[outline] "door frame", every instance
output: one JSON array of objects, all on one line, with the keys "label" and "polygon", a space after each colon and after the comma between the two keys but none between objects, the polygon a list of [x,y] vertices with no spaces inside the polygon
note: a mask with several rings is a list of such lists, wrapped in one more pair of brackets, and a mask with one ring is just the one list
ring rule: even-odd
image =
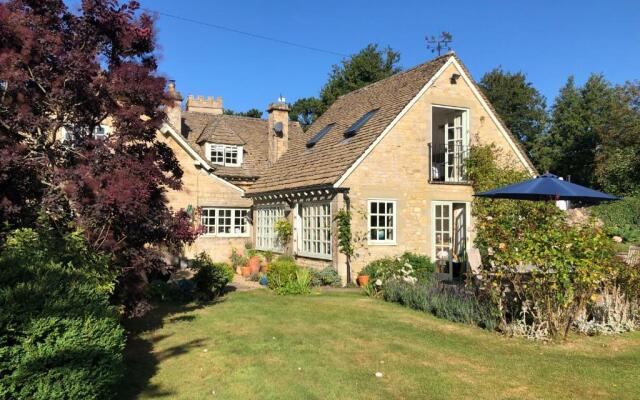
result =
[{"label": "door frame", "polygon": [[[452,250],[455,243],[454,234],[456,230],[455,227],[454,206],[456,204],[464,204],[464,223],[465,227],[464,232],[464,244],[465,252],[469,247],[469,226],[471,219],[471,202],[467,201],[447,200],[433,200],[430,207],[431,219],[430,236],[431,256],[434,263],[437,262],[436,245],[436,206],[441,205],[446,205],[450,208],[449,219],[449,223],[450,245]],[[450,251],[449,258],[449,273],[436,273],[439,280],[453,280],[453,266],[452,255]]]}]

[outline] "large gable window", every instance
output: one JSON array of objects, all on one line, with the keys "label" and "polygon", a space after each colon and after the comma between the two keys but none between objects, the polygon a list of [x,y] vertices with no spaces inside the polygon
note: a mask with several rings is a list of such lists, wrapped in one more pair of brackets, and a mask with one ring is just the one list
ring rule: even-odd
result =
[{"label": "large gable window", "polygon": [[265,207],[257,208],[255,225],[256,229],[256,248],[260,250],[268,251],[283,252],[282,244],[278,238],[275,228],[275,225],[278,220],[285,218],[285,211],[283,206],[275,206],[273,207]]},{"label": "large gable window", "polygon": [[249,210],[245,209],[215,208],[206,207],[201,209],[201,223],[203,227],[204,234],[214,236],[236,237],[241,236],[248,236],[249,232],[247,218]]},{"label": "large gable window", "polygon": [[212,164],[236,167],[241,167],[243,155],[243,146],[207,143],[207,155]]},{"label": "large gable window", "polygon": [[332,253],[330,202],[321,202],[319,203],[301,203],[299,208],[301,228],[300,233],[300,242],[298,248],[299,255],[315,258],[327,259],[331,259]]},{"label": "large gable window", "polygon": [[396,244],[396,204],[395,200],[369,200],[368,205],[369,217],[368,215],[369,223],[368,229],[369,231],[369,244]]}]

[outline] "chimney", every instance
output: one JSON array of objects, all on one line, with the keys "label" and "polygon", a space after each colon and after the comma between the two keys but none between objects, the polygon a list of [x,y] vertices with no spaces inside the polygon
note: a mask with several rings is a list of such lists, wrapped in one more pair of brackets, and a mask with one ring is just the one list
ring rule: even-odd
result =
[{"label": "chimney", "polygon": [[186,111],[203,113],[212,114],[216,115],[223,114],[223,104],[222,97],[218,96],[217,100],[210,96],[205,99],[203,96],[194,97],[193,95],[189,95],[186,102]]},{"label": "chimney", "polygon": [[267,109],[268,115],[268,130],[269,160],[273,165],[288,149],[289,107],[286,103],[284,98],[280,97],[277,102],[270,104]]},{"label": "chimney", "polygon": [[172,100],[170,104],[166,109],[166,113],[168,122],[175,128],[178,133],[181,133],[181,127],[182,123],[181,118],[181,105],[183,100],[182,96],[176,89],[175,84],[175,80],[169,80],[167,89],[169,98]]}]

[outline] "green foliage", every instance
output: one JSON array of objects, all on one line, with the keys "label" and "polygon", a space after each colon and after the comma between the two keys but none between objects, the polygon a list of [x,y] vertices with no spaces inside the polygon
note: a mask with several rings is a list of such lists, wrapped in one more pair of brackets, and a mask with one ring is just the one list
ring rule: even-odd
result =
[{"label": "green foliage", "polygon": [[525,74],[521,72],[514,73],[506,72],[499,67],[488,72],[481,78],[479,85],[482,90],[507,126],[521,142],[539,169],[546,170],[549,166],[538,160],[542,137],[546,130],[547,119],[546,106],[546,99],[540,93],[526,78]]},{"label": "green foliage", "polygon": [[337,223],[338,229],[337,238],[338,236],[338,245],[340,250],[345,256],[349,257],[353,256],[354,250],[354,245],[352,241],[351,222],[351,213],[344,209],[339,210],[334,219]]},{"label": "green foliage", "polygon": [[640,243],[640,196],[629,196],[617,201],[603,204],[589,208],[589,211],[603,222],[606,232],[611,236],[616,235],[622,237],[625,241],[633,243]]},{"label": "green foliage", "polygon": [[230,109],[225,109],[224,112],[225,115],[231,115],[248,117],[255,118],[262,118],[262,111],[259,110],[255,108],[251,108],[245,112],[236,112]]},{"label": "green foliage", "polygon": [[270,265],[267,277],[268,287],[279,295],[306,294],[310,293],[312,278],[311,272],[308,269],[299,267],[295,262],[285,259],[279,259]]},{"label": "green foliage", "polygon": [[[503,328],[516,319],[521,319],[528,325],[537,327],[543,335],[565,336],[579,312],[583,309],[596,290],[606,283],[607,277],[614,275],[616,264],[613,260],[613,242],[592,224],[582,225],[570,225],[566,219],[566,215],[551,202],[538,202],[475,198],[472,213],[476,219],[476,234],[475,245],[481,252],[483,263],[481,274],[482,289],[494,300],[501,313]],[[505,161],[489,156],[496,151],[492,146],[474,147],[468,161],[469,172],[476,192],[500,186],[516,179],[520,173],[497,165],[506,165]]]},{"label": "green foliage", "polygon": [[570,175],[572,181],[584,185],[591,186],[595,185],[596,150],[601,143],[598,132],[608,128],[615,99],[615,92],[612,86],[605,80],[603,76],[594,74],[590,76],[588,80],[582,88],[576,87],[572,75],[556,99],[552,109],[550,135],[550,144],[553,148],[551,170],[560,175],[566,177]]},{"label": "green foliage", "polygon": [[74,232],[58,237],[53,229],[43,229],[42,233],[30,229],[20,229],[9,235],[0,255],[0,398],[31,399],[110,399],[122,375],[122,354],[125,343],[124,330],[119,326],[117,310],[108,302],[117,277],[108,267],[109,257],[91,251],[80,233]]},{"label": "green foliage", "polygon": [[211,259],[205,252],[202,252],[193,260],[192,267],[196,272],[193,278],[193,281],[199,294],[208,297],[214,297],[220,294],[226,285],[233,280],[234,270],[229,264],[223,263],[214,263]]},{"label": "green foliage", "polygon": [[386,257],[372,261],[363,268],[360,272],[361,275],[368,275],[370,282],[375,283],[379,280],[383,283],[392,278],[408,278],[406,279],[414,278],[423,281],[429,280],[435,270],[435,266],[431,261],[429,257],[409,252],[405,252],[400,257]]},{"label": "green foliage", "polygon": [[230,262],[233,269],[235,270],[236,268],[246,266],[248,263],[248,259],[242,255],[238,253],[236,249],[232,248],[232,253],[230,257]]},{"label": "green foliage", "polygon": [[305,127],[312,123],[329,108],[338,97],[390,76],[400,71],[398,64],[401,55],[389,47],[380,50],[376,44],[369,44],[359,52],[342,61],[341,65],[333,65],[328,81],[321,89],[319,98],[312,97],[300,99],[293,104],[290,115],[291,119],[299,122]]},{"label": "green foliage", "polygon": [[615,100],[607,123],[601,126],[598,134],[601,144],[596,155],[596,180],[605,191],[620,195],[629,195],[633,193],[640,193],[640,81],[635,81],[616,88],[615,93]]},{"label": "green foliage", "polygon": [[283,218],[276,221],[275,225],[275,229],[277,237],[279,241],[283,246],[283,247],[287,247],[291,238],[293,232],[293,228],[291,224],[288,220]]},{"label": "green foliage", "polygon": [[271,263],[274,257],[274,253],[271,251],[266,251],[262,252],[263,256],[267,263]]},{"label": "green foliage", "polygon": [[414,309],[430,313],[440,318],[462,323],[479,326],[489,330],[495,330],[499,322],[498,313],[489,302],[479,300],[476,296],[462,288],[441,286],[433,279],[421,283],[413,284],[396,279],[389,279],[383,286],[382,296],[386,301],[398,303]]},{"label": "green foliage", "polygon": [[193,300],[194,288],[194,283],[189,280],[184,279],[176,281],[171,281],[167,282],[162,280],[154,280],[150,282],[145,292],[147,299],[157,302],[187,302]]},{"label": "green foliage", "polygon": [[311,286],[327,286],[338,287],[342,285],[341,279],[336,269],[331,266],[327,266],[321,270],[309,269],[312,275],[312,279]]},{"label": "green foliage", "polygon": [[305,130],[309,126],[326,110],[326,107],[321,100],[315,97],[310,97],[306,98],[300,98],[292,105],[289,114],[291,120],[298,121]]}]

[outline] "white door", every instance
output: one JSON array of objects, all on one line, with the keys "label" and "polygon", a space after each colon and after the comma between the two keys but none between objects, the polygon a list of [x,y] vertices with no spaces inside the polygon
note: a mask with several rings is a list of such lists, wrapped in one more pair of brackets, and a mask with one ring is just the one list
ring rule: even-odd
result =
[{"label": "white door", "polygon": [[457,182],[462,180],[463,176],[463,153],[465,137],[464,132],[464,113],[457,115],[445,123],[445,181]]},{"label": "white door", "polygon": [[432,256],[436,266],[436,273],[439,280],[452,280],[452,240],[453,236],[452,211],[452,202],[432,202]]}]

